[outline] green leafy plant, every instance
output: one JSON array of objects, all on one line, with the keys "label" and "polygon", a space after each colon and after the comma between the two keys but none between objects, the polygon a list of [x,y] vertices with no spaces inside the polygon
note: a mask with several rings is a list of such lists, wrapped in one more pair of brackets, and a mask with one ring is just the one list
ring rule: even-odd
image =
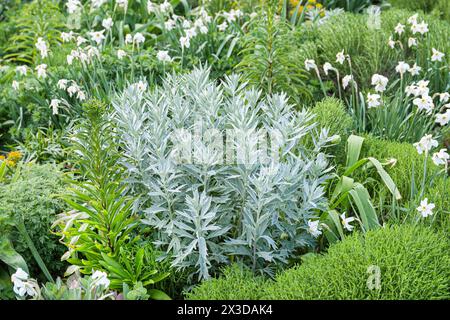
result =
[{"label": "green leafy plant", "polygon": [[[118,147],[113,138],[111,123],[103,116],[106,111],[104,104],[98,101],[91,101],[85,105],[86,119],[79,127],[72,141],[75,154],[79,155],[74,161],[80,175],[78,180],[71,180],[72,188],[63,198],[74,210],[60,215],[54,226],[59,226],[58,233],[62,236],[62,240],[69,250],[63,257],[72,265],[65,274],[67,275],[79,270],[85,274],[90,274],[94,270],[106,270],[111,278],[111,288],[121,289],[123,282],[132,285],[141,281],[145,286],[149,286],[167,276],[158,272],[158,270],[143,268],[147,260],[144,250],[139,250],[131,257],[123,259],[124,249],[139,240],[139,236],[134,236],[133,231],[138,225],[138,217],[132,213],[133,199],[125,194],[126,187],[122,184],[124,177],[124,171],[118,162],[119,158]],[[159,298],[166,295],[155,289],[151,294],[152,298]]]},{"label": "green leafy plant", "polygon": [[401,199],[400,192],[392,179],[377,159],[370,157],[360,159],[360,154],[364,138],[354,135],[350,135],[347,141],[347,148],[346,152],[347,156],[346,165],[341,176],[337,176],[335,180],[330,183],[329,188],[330,192],[329,207],[330,210],[322,215],[321,220],[327,220],[326,224],[329,228],[324,232],[329,242],[333,242],[340,238],[344,239],[344,230],[341,225],[342,219],[338,212],[350,214],[350,212],[354,212],[360,224],[362,231],[366,232],[380,227],[379,219],[369,193],[365,186],[361,183],[352,178],[354,171],[360,168],[365,171],[371,168],[375,168],[384,185],[396,200]]},{"label": "green leafy plant", "polygon": [[242,57],[242,61],[236,66],[236,70],[243,73],[245,81],[261,89],[267,94],[286,92],[291,99],[298,103],[303,102],[312,98],[312,94],[305,83],[308,76],[302,65],[297,61],[301,60],[302,54],[301,50],[295,46],[292,32],[291,32],[287,23],[283,20],[275,18],[276,1],[269,0],[261,18],[252,22],[249,27],[250,29],[243,39],[243,50],[239,53]]}]

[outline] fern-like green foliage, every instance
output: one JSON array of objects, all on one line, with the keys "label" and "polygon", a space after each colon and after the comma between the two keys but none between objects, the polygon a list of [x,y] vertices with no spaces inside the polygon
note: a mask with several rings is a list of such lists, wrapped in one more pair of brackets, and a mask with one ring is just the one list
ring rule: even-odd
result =
[{"label": "fern-like green foliage", "polygon": [[51,48],[59,44],[60,31],[65,27],[65,19],[58,6],[58,1],[50,0],[37,0],[26,4],[13,11],[8,15],[7,28],[6,33],[8,38],[6,43],[2,44],[3,48],[0,52],[3,52],[0,59],[21,64],[32,64],[37,60],[41,58],[35,46],[37,39],[41,36]]},{"label": "fern-like green foliage", "polygon": [[295,42],[293,32],[285,20],[277,19],[275,14],[277,1],[269,0],[269,3],[259,18],[252,21],[249,26],[249,32],[244,36],[243,43],[244,48],[240,53],[242,59],[240,63],[236,66],[236,70],[243,73],[244,80],[262,90],[267,94],[286,92],[291,99],[297,103],[308,101],[312,98],[312,94],[306,85],[307,73],[304,69],[303,64],[303,52]]}]

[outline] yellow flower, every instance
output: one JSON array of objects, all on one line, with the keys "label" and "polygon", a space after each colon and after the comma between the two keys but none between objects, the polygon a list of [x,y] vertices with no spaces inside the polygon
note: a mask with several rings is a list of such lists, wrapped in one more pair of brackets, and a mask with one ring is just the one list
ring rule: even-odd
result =
[{"label": "yellow flower", "polygon": [[15,162],[19,161],[21,159],[22,155],[20,151],[11,151],[8,155],[8,157],[7,155],[8,160]]},{"label": "yellow flower", "polygon": [[15,162],[10,160],[6,160],[6,165],[10,167],[13,167],[17,164]]},{"label": "yellow flower", "polygon": [[4,155],[0,155],[0,161],[1,161],[5,160],[5,156]]}]

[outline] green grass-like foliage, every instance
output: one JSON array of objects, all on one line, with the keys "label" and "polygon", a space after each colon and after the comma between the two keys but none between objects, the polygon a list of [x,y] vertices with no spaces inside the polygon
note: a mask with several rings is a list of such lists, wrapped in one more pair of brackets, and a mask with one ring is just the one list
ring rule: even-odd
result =
[{"label": "green grass-like foliage", "polygon": [[[52,223],[56,218],[56,214],[62,212],[66,207],[63,201],[57,198],[56,195],[64,190],[63,175],[57,167],[51,164],[40,165],[36,164],[26,164],[21,167],[20,175],[13,182],[6,184],[0,184],[0,215],[5,214],[10,216],[10,221],[15,220],[17,215],[22,217],[27,231],[34,245],[52,274],[61,273],[64,263],[60,262],[60,258],[64,251],[64,247],[58,243],[58,238],[50,233],[50,227]],[[36,263],[26,241],[15,228],[7,228],[0,231],[9,233],[15,249],[23,256],[29,267],[31,276],[36,277],[41,273],[40,269]]]},{"label": "green grass-like foliage", "polygon": [[330,153],[336,157],[337,162],[344,163],[345,161],[345,153],[343,152],[348,137],[353,127],[353,120],[349,114],[347,113],[343,104],[340,100],[333,98],[326,98],[316,104],[311,111],[315,116],[314,121],[318,123],[319,127],[326,128],[329,130],[329,135],[339,135],[341,140],[339,144],[330,148]]},{"label": "green grass-like foliage", "polygon": [[192,291],[186,294],[186,298],[189,300],[258,300],[263,298],[264,294],[263,288],[264,289],[268,280],[259,276],[253,276],[252,272],[236,264],[234,264],[229,267],[225,268],[221,277],[204,281],[201,285],[196,286]]},{"label": "green grass-like foliage", "polygon": [[[450,271],[448,267],[450,259],[448,238],[444,234],[438,233],[425,227],[405,225],[387,227],[366,233],[365,237],[356,234],[339,243],[330,247],[327,254],[313,257],[306,260],[304,264],[281,274],[277,279],[276,283],[267,288],[267,294],[264,298],[275,299],[447,299],[450,295],[449,281]],[[368,278],[372,274],[367,271],[371,265],[379,266],[381,273],[380,290],[370,290],[367,285]]]}]

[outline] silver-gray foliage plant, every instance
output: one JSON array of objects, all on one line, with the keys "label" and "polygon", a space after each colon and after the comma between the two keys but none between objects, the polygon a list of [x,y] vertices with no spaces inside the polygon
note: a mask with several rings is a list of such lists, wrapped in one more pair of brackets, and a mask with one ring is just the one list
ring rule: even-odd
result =
[{"label": "silver-gray foliage plant", "polygon": [[[294,253],[314,243],[313,239],[307,232],[307,220],[316,218],[326,206],[323,187],[331,169],[323,150],[336,137],[329,137],[326,130],[318,130],[308,111],[297,111],[289,104],[284,93],[262,98],[261,93],[241,82],[238,75],[229,76],[219,84],[209,79],[209,69],[199,68],[186,75],[169,75],[161,86],[150,92],[142,92],[132,85],[115,99],[113,119],[117,126],[118,138],[124,149],[123,163],[128,168],[130,192],[140,196],[135,208],[144,214],[143,223],[155,227],[154,242],[173,258],[173,266],[190,270],[201,279],[209,278],[214,269],[232,259],[244,263],[256,271],[272,273],[277,265],[287,263]],[[238,157],[246,161],[224,161],[224,150],[212,146],[211,140],[222,141],[227,132],[226,150],[233,150]],[[276,153],[265,152],[256,148],[265,136],[261,129],[275,133],[269,148]],[[229,144],[228,132],[233,132],[235,137]],[[183,158],[181,149],[193,151]]]}]

